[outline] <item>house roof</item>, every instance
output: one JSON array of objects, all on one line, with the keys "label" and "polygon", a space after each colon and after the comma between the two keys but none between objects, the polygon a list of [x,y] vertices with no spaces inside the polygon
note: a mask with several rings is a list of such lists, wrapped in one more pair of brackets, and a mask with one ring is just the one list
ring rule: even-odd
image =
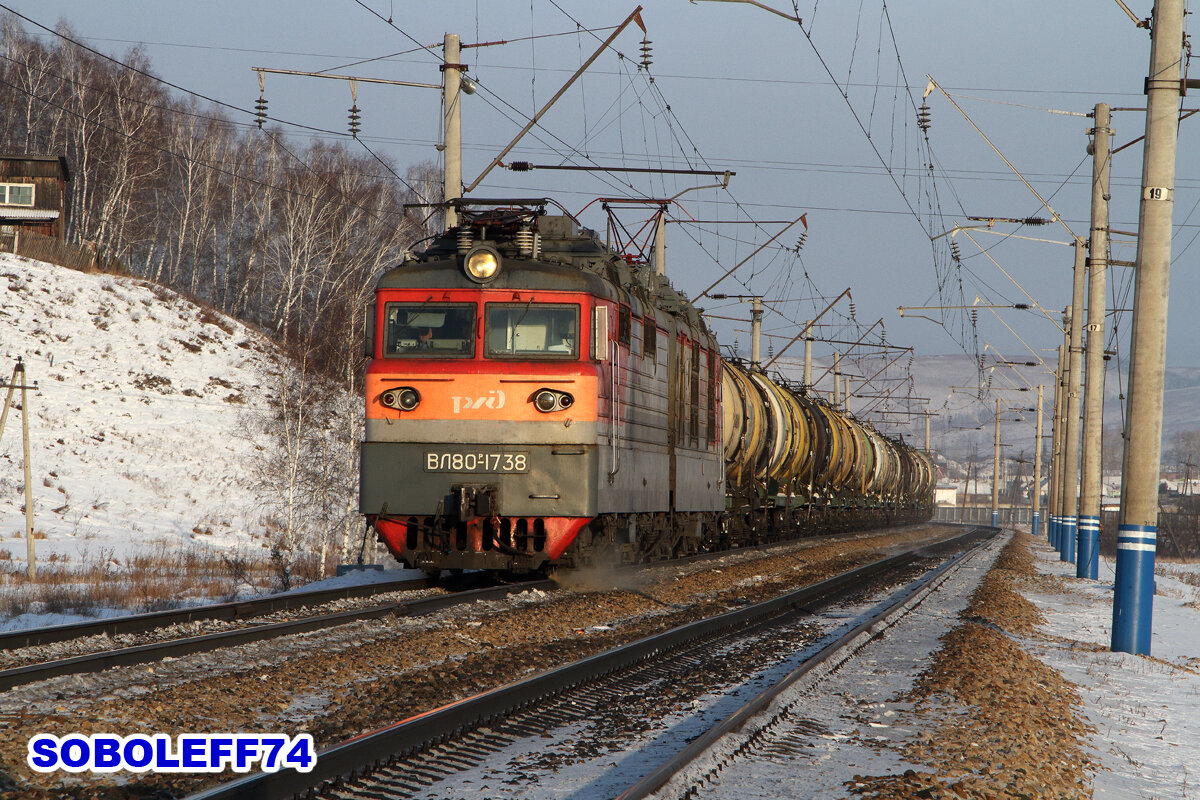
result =
[{"label": "house roof", "polygon": [[58,219],[60,215],[59,210],[41,209],[21,208],[5,206],[0,206],[0,220],[22,220],[47,221]]},{"label": "house roof", "polygon": [[71,173],[65,156],[41,155],[36,154],[14,153],[8,153],[0,152],[0,161],[25,162],[58,162],[62,175],[64,181],[71,182]]}]

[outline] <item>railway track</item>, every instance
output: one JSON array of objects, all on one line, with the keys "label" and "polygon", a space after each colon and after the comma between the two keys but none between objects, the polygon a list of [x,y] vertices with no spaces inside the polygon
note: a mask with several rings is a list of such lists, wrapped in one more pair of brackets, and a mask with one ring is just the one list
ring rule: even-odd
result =
[{"label": "railway track", "polygon": [[[458,576],[444,586],[452,594],[362,606],[333,613],[321,613],[285,620],[261,618],[332,603],[400,592],[419,592],[433,589],[439,584],[430,578],[383,582],[370,585],[276,595],[241,601],[109,618],[94,621],[0,633],[0,691],[60,676],[99,672],[112,667],[136,665],[263,640],[387,616],[421,616],[460,602],[492,599],[508,592],[489,577],[478,573]],[[735,554],[760,554],[775,546],[803,542],[815,545],[838,541],[852,541],[877,535],[876,531],[850,532],[780,541],[754,548],[739,548],[649,563],[622,566],[621,570],[701,563]],[[548,580],[512,583],[521,590],[556,588]],[[177,625],[192,628],[183,633],[169,630]],[[196,631],[197,624],[214,628],[202,633]],[[78,640],[79,646],[53,647]],[[123,646],[112,641],[118,637],[127,640]]]},{"label": "railway track", "polygon": [[363,597],[397,591],[408,591],[429,588],[435,584],[429,578],[391,581],[351,587],[274,595],[246,600],[114,617],[92,621],[12,631],[0,633],[0,650],[9,650],[55,643],[98,635],[114,636],[140,633],[173,625],[199,621],[233,621],[249,619],[280,611],[320,605],[338,600]]},{"label": "railway track", "polygon": [[[269,639],[389,616],[421,616],[458,604],[501,598],[511,593],[533,589],[550,590],[555,584],[546,580],[532,580],[454,591],[446,594],[374,605],[280,622],[250,624],[230,630],[166,640],[32,663],[0,670],[0,691],[60,676],[97,672],[114,667],[142,664]],[[62,637],[66,629],[93,631],[89,634],[77,633],[75,637],[113,631],[123,634],[198,620],[245,620],[280,610],[319,604],[346,597],[368,595],[364,587],[355,587],[355,594],[347,595],[345,589],[311,593],[309,598],[287,596],[205,607],[177,612],[167,612],[30,631],[12,637],[12,641],[61,642],[73,637]],[[431,588],[430,580],[418,580],[375,585],[388,587],[391,592]],[[322,601],[314,595],[326,595]]]},{"label": "railway track", "polygon": [[[888,615],[911,603],[950,567],[948,562],[932,571],[931,561],[991,535],[992,529],[975,527],[953,540],[892,556],[779,598],[680,627],[403,721],[322,751],[313,771],[303,774],[288,770],[248,777],[193,795],[191,800],[234,800],[243,798],[304,796],[340,798],[444,796],[441,783],[462,771],[500,763],[497,752],[518,753],[511,761],[530,760],[530,773],[495,779],[511,785],[536,780],[538,769],[559,778],[559,767],[545,750],[548,731],[586,727],[599,717],[641,730],[647,716],[644,708],[666,698],[677,706],[693,707],[723,679],[714,675],[728,668],[730,675],[773,657],[783,664],[799,650],[806,653],[787,675],[791,683],[820,670],[865,637],[869,638]],[[816,608],[863,600],[866,588],[894,584],[896,575],[926,573],[893,595],[888,609],[873,611],[831,645],[816,648],[822,634],[805,622]],[[584,787],[586,796],[614,796],[624,789],[630,798],[645,796],[647,779],[660,787],[687,764],[695,754],[681,743],[655,764],[641,763],[620,774],[648,776],[636,786],[622,786],[613,791],[595,784]],[[676,737],[704,742],[725,732],[710,719],[730,717],[727,699],[672,726]],[[619,734],[589,741],[583,747],[621,761],[624,741]],[[455,787],[455,792],[521,796],[521,786],[480,786],[478,776],[472,787]],[[764,693],[733,716],[751,716],[770,696]]]}]

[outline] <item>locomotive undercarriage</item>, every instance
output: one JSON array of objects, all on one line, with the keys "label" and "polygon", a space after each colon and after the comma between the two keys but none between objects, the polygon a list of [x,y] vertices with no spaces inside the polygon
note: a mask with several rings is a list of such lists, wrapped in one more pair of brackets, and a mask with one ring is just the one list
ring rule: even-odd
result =
[{"label": "locomotive undercarriage", "polygon": [[[603,514],[589,521],[575,518],[475,518],[464,521],[443,517],[392,517],[375,519],[375,529],[408,566],[428,571],[478,569],[530,572],[552,568],[644,563],[728,549],[763,545],[800,537],[917,523],[930,517],[929,509],[917,504],[881,501],[868,507],[831,497],[765,496],[733,498],[727,512]],[[554,538],[571,535],[571,542],[552,564],[547,553]]]}]

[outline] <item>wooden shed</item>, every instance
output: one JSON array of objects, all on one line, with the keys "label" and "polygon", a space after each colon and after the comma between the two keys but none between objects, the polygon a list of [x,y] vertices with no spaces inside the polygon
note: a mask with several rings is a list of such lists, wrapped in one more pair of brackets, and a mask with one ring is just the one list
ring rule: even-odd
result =
[{"label": "wooden shed", "polygon": [[66,218],[66,186],[71,178],[66,157],[24,154],[0,154],[0,250],[13,251],[20,235],[29,232],[61,240],[64,236]]}]

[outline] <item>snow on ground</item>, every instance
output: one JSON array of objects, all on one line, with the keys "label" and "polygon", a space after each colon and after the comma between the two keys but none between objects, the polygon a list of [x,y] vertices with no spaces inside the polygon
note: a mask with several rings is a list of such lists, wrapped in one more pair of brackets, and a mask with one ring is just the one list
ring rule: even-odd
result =
[{"label": "snow on ground", "polygon": [[[1087,717],[1098,730],[1094,740],[1096,754],[1107,770],[1094,776],[1095,800],[1121,800],[1143,798],[1186,800],[1200,797],[1200,606],[1200,588],[1177,577],[1157,575],[1153,612],[1151,654],[1148,658],[1109,651],[1111,640],[1114,561],[1102,560],[1099,581],[1075,580],[1075,566],[1058,560],[1058,554],[1046,546],[1036,551],[1042,572],[1069,577],[1068,592],[1050,595],[1028,594],[1048,619],[1041,632],[1060,639],[1056,641],[1032,640],[1033,654],[1078,685],[1085,702]],[[1166,571],[1200,579],[1200,565],[1164,564]]]},{"label": "snow on ground", "polygon": [[[0,376],[7,383],[17,356],[25,358],[27,379],[40,387],[29,395],[37,559],[45,565],[51,558],[78,561],[121,557],[159,547],[262,548],[261,525],[247,465],[256,444],[242,435],[247,412],[267,407],[263,385],[272,361],[273,344],[263,335],[214,311],[203,308],[165,288],[132,278],[79,272],[0,253]],[[0,438],[0,559],[23,565],[26,553],[20,415],[14,408]]]}]

